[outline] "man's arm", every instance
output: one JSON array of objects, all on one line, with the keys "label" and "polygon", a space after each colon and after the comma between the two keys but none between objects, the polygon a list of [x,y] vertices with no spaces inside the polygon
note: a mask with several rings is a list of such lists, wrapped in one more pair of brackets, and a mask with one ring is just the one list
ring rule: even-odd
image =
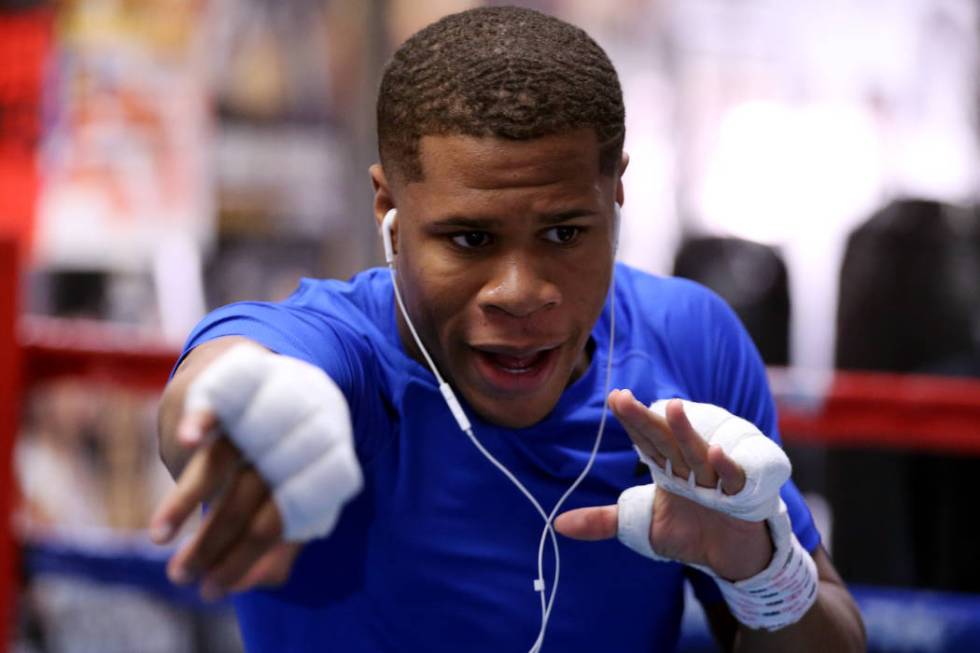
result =
[{"label": "man's arm", "polygon": [[[816,565],[818,584],[817,601],[799,622],[776,631],[754,630],[740,625],[730,614],[726,604],[721,601],[714,611],[724,612],[721,623],[727,618],[731,624],[728,628],[714,629],[719,636],[727,630],[729,637],[720,640],[731,650],[787,651],[828,650],[841,651],[866,650],[864,625],[856,605],[826,551],[821,546],[811,555]],[[707,306],[710,321],[719,326],[711,343],[711,361],[716,373],[708,395],[728,410],[753,422],[763,433],[772,436],[779,432],[775,404],[769,390],[764,365],[751,339],[732,309],[714,294]]]},{"label": "man's arm", "polygon": [[[783,541],[782,528],[791,529],[784,506],[775,520],[755,521],[740,519],[681,494],[651,485],[628,489],[620,499],[620,504],[571,510],[557,517],[554,528],[560,533],[577,539],[600,540],[618,536],[621,507],[628,510],[622,521],[628,531],[637,530],[640,541],[627,534],[623,543],[651,558],[675,560],[705,570],[721,584],[751,579],[755,582],[774,582],[770,590],[799,593],[788,595],[773,619],[793,618],[781,627],[756,607],[758,594],[748,603],[744,594],[733,599],[750,623],[764,615],[778,630],[754,630],[735,622],[727,609],[714,610],[709,619],[720,641],[738,651],[861,651],[865,648],[863,627],[858,611],[825,552],[820,549],[814,557],[816,575],[799,577],[806,565],[787,564],[777,570],[776,541]],[[747,478],[744,468],[716,444],[709,445],[691,425],[681,401],[669,401],[664,418],[637,401],[629,391],[613,391],[609,399],[611,409],[640,450],[660,469],[671,469],[675,478],[734,497],[746,486]],[[807,555],[793,538],[780,549],[789,561],[802,562]],[[652,505],[622,500],[637,491],[653,500]],[[638,520],[630,505],[645,512],[648,526]],[[805,586],[816,587],[815,601],[809,605],[812,596]]]},{"label": "man's arm", "polygon": [[175,583],[200,581],[202,596],[214,599],[229,591],[239,591],[265,582],[283,580],[302,542],[327,535],[334,528],[343,506],[359,492],[364,482],[354,448],[351,417],[345,393],[322,368],[298,358],[277,354],[247,339],[227,337],[199,346],[187,357],[167,387],[160,409],[160,454],[178,483],[163,500],[151,520],[151,536],[159,543],[169,542],[188,517],[206,503],[209,508],[201,526],[170,560],[167,573]]},{"label": "man's arm", "polygon": [[725,651],[779,652],[790,651],[866,651],[866,635],[862,619],[855,603],[822,545],[813,554],[819,577],[818,595],[815,603],[799,622],[777,631],[754,630],[746,628],[736,621],[722,600],[705,608],[705,614],[715,638]]}]

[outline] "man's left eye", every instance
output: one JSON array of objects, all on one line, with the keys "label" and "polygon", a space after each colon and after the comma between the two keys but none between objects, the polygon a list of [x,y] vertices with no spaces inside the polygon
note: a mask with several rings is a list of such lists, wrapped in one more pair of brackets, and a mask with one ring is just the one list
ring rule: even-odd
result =
[{"label": "man's left eye", "polygon": [[491,242],[491,238],[488,233],[480,231],[472,231],[454,235],[451,239],[457,246],[466,249],[478,249],[487,246]]},{"label": "man's left eye", "polygon": [[561,244],[569,244],[575,241],[583,231],[581,227],[575,226],[569,226],[559,226],[548,229],[545,237],[550,241]]}]

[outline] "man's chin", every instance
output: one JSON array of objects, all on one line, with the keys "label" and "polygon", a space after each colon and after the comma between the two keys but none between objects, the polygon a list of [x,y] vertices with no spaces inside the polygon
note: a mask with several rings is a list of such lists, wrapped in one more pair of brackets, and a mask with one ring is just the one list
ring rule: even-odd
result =
[{"label": "man's chin", "polygon": [[470,401],[471,406],[484,420],[501,427],[513,429],[521,429],[530,427],[540,422],[550,413],[557,401],[549,402],[545,405],[540,402],[514,400],[506,401],[489,401],[485,400]]},{"label": "man's chin", "polygon": [[555,389],[550,384],[541,387],[533,392],[513,392],[503,393],[472,385],[461,390],[471,408],[485,420],[498,426],[515,429],[530,427],[545,419],[558,403],[561,395],[561,389]]}]

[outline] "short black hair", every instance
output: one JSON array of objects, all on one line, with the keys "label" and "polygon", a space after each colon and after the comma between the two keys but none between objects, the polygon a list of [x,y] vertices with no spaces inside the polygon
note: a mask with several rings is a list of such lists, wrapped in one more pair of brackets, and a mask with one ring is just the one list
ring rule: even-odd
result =
[{"label": "short black hair", "polygon": [[599,143],[599,166],[601,174],[612,175],[621,157],[625,130],[624,104],[617,74],[604,50],[583,30],[553,17],[528,9],[513,7],[485,7],[448,15],[411,36],[395,53],[384,69],[377,105],[377,124],[380,159],[386,171],[408,181],[420,181],[423,174],[419,157],[419,139],[425,135],[458,135],[525,140],[592,127]]}]

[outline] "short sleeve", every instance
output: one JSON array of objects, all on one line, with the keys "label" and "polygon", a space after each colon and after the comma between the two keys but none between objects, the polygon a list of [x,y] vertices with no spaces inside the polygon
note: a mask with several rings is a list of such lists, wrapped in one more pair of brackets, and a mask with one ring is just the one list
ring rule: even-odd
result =
[{"label": "short sleeve", "polygon": [[389,430],[386,422],[388,411],[383,409],[385,384],[381,378],[377,358],[366,336],[357,332],[338,315],[333,315],[290,301],[302,294],[302,289],[283,303],[241,302],[221,307],[208,315],[199,323],[188,337],[177,365],[197,346],[221,337],[240,336],[250,339],[279,354],[297,358],[323,369],[339,386],[348,402],[353,420],[357,450],[362,462],[368,461],[383,443]]},{"label": "short sleeve", "polygon": [[228,336],[242,336],[259,343],[273,352],[303,360],[323,369],[348,395],[356,395],[362,378],[362,358],[352,348],[354,341],[343,333],[346,329],[324,316],[314,314],[304,309],[284,304],[256,302],[239,302],[222,307],[209,314],[198,324],[189,336],[177,365],[196,347],[206,342]]}]

